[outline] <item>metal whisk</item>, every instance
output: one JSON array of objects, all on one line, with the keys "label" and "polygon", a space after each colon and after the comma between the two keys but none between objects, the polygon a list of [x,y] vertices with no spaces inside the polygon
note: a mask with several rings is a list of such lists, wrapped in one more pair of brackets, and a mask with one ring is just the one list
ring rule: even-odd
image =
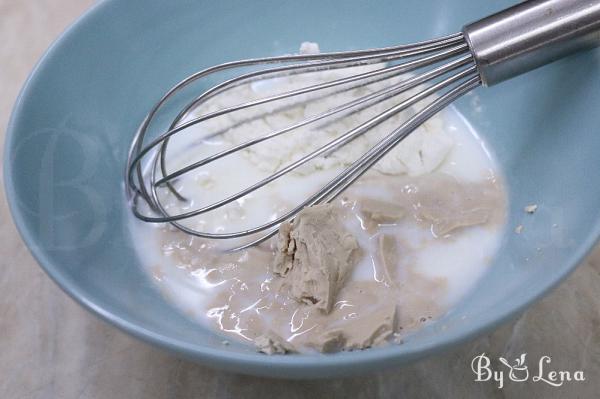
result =
[{"label": "metal whisk", "polygon": [[[171,88],[149,112],[134,137],[128,156],[125,184],[132,211],[140,219],[147,222],[162,223],[167,222],[189,234],[210,239],[228,239],[257,235],[252,241],[236,248],[245,248],[263,241],[274,234],[281,223],[292,218],[306,206],[332,201],[420,125],[456,99],[480,85],[490,86],[533,69],[579,50],[591,48],[600,44],[600,0],[530,0],[468,25],[459,33],[440,38],[407,45],[357,51],[293,55],[228,62],[195,73]],[[171,183],[184,174],[241,150],[327,118],[367,107],[414,89],[417,93],[407,98],[400,98],[397,104],[269,176],[220,201],[178,214],[170,214],[158,198],[157,187],[165,186],[181,201],[187,201]],[[255,191],[315,158],[334,151],[398,113],[428,98],[428,103],[320,189],[297,206],[273,220],[246,230],[227,233],[215,233],[199,231],[183,225],[180,221],[218,209]],[[399,82],[295,123],[197,161],[177,171],[167,171],[166,153],[170,138],[192,126],[229,113],[240,112],[265,104],[297,98],[309,94],[335,95],[338,91],[388,79],[402,75]],[[183,122],[190,112],[208,100],[242,84],[265,79],[380,63],[385,66],[345,77],[276,94],[230,106]],[[200,94],[177,114],[167,131],[150,140],[145,140],[149,127],[170,100],[192,83],[220,71],[257,66],[264,67],[224,81]],[[139,201],[144,201],[154,214],[146,214],[140,210]]]}]

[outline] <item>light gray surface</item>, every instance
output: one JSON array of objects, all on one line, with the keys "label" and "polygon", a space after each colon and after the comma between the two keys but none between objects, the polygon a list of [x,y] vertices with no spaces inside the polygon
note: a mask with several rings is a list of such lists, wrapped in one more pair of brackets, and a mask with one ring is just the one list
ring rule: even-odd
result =
[{"label": "light gray surface", "polygon": [[[477,340],[442,356],[428,359],[411,366],[374,375],[342,380],[300,381],[274,380],[227,374],[181,360],[137,341],[98,320],[83,310],[57,288],[39,268],[19,238],[2,197],[0,215],[0,398],[173,398],[196,397],[236,398],[365,397],[508,397],[597,397],[600,384],[600,248],[564,283],[549,296],[533,307],[517,321],[507,324],[489,336]],[[43,51],[64,27],[93,2],[86,0],[0,0],[0,88],[0,126],[5,127],[12,104],[27,74]],[[524,383],[507,382],[501,391],[492,383],[475,382],[470,368],[471,358],[484,351],[494,358],[502,355],[511,361],[525,351],[532,372],[537,372],[537,361],[542,354],[552,356],[551,368],[558,370],[583,370],[587,379],[582,383],[570,382],[557,389],[542,382]]]}]

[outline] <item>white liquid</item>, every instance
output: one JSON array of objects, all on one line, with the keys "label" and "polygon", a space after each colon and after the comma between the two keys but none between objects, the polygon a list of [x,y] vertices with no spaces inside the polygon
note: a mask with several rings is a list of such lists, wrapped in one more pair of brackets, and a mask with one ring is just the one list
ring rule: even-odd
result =
[{"label": "white liquid", "polygon": [[[382,226],[379,231],[392,233],[410,246],[413,257],[403,259],[398,266],[398,276],[408,264],[419,273],[433,279],[443,279],[447,282],[444,292],[439,294],[439,307],[446,310],[453,306],[471,289],[486,270],[500,242],[503,226],[474,226],[463,229],[450,240],[437,238],[417,223],[407,221],[394,226]],[[334,165],[326,170],[310,170],[308,174],[289,174],[271,183],[267,187],[240,199],[221,209],[181,222],[187,226],[216,233],[243,230],[272,220],[289,208],[298,204],[343,170],[343,165]],[[135,240],[143,264],[165,297],[186,314],[202,323],[207,322],[207,303],[220,289],[207,281],[207,269],[198,269],[189,264],[179,264],[172,255],[174,248],[162,247],[162,229],[133,220],[131,228],[134,236],[146,238]],[[226,197],[271,174],[256,164],[256,159],[237,153],[201,168],[179,179],[177,188],[184,197],[194,199],[189,203],[182,203],[171,197],[165,200],[165,207],[171,214],[195,209]],[[480,182],[493,177],[499,178],[499,171],[484,144],[457,111],[451,107],[441,112],[433,122],[454,145],[436,170],[453,176],[461,182]],[[353,272],[352,280],[375,280],[375,241],[361,227],[360,219],[348,222],[348,227],[353,232],[365,254]],[[173,157],[178,165],[169,164],[169,170],[175,170],[175,166],[185,165],[228,148],[232,145],[220,138],[211,138],[183,156]],[[171,145],[172,152],[176,153],[190,147],[190,143],[205,134],[204,127],[194,126],[186,134],[176,136]],[[368,192],[360,193],[361,188],[352,188],[355,193],[392,202],[394,197],[383,187],[368,187]],[[245,241],[241,239],[218,242],[228,248]]]},{"label": "white liquid", "polygon": [[[453,241],[436,240],[426,231],[415,226],[405,227],[396,231],[415,248],[426,247],[424,251],[418,251],[416,269],[429,276],[447,278],[448,288],[443,307],[448,308],[454,305],[470,290],[485,271],[500,242],[501,229],[476,226],[466,229]],[[136,237],[146,237],[146,240],[135,240],[143,263],[158,282],[160,289],[175,305],[186,313],[202,319],[207,295],[212,295],[206,290],[211,288],[200,273],[191,272],[183,265],[174,264],[163,252],[159,244],[159,228],[133,220],[132,228]],[[446,133],[451,136],[455,144],[449,156],[439,170],[445,172],[465,181],[480,181],[493,174],[498,175],[497,168],[482,142],[470,127],[454,109],[450,108],[442,113],[448,127]],[[231,171],[210,190],[203,189],[200,183],[197,187],[209,203],[263,176],[245,157],[236,156],[225,159],[218,167]],[[259,224],[273,217],[277,206],[268,206],[254,196],[239,202],[243,214],[241,222],[233,216],[221,215],[212,221],[214,231],[225,231]],[[288,177],[293,183],[281,184],[277,182],[269,186],[269,193],[275,198],[283,198],[291,202],[299,202],[318,185],[317,181],[326,181],[338,171],[325,171],[316,176],[310,176],[311,184],[306,183],[307,177]],[[373,274],[372,253],[363,259],[355,270],[353,279],[371,279]],[[198,181],[204,181],[209,176],[220,174],[209,165],[198,177]],[[363,247],[368,247],[366,236],[355,228],[354,231]],[[210,147],[211,152],[219,151],[221,144]],[[382,187],[380,198],[390,197]],[[185,187],[185,193],[191,192],[195,188]],[[199,198],[197,194],[189,197]],[[201,204],[192,204],[195,208]]]}]

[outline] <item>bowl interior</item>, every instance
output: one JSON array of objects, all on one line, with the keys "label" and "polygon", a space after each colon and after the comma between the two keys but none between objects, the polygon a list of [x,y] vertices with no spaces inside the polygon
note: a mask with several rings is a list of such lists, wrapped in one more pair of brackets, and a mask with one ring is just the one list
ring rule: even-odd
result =
[{"label": "bowl interior", "polygon": [[[322,1],[310,7],[303,2],[260,1],[250,4],[242,1],[217,2],[134,0],[100,2],[57,41],[33,72],[16,105],[9,129],[5,157],[6,191],[16,223],[29,247],[51,277],[75,299],[126,331],[195,360],[241,372],[286,377],[330,376],[361,372],[402,363],[449,346],[480,333],[524,308],[563,278],[592,246],[600,231],[600,186],[593,183],[600,165],[597,109],[600,103],[599,51],[579,54],[490,89],[481,88],[461,99],[456,106],[487,142],[507,177],[511,208],[503,244],[487,274],[457,308],[398,347],[324,356],[266,357],[243,345],[222,346],[220,337],[187,320],[166,303],[140,268],[127,226],[129,215],[124,202],[122,179],[127,149],[135,129],[151,106],[168,88],[194,71],[228,60],[294,52],[303,40],[319,41],[322,50],[331,51],[384,46],[430,38],[456,32],[463,24],[512,4],[513,0],[497,0],[484,2],[432,0],[413,2]],[[540,206],[535,216],[526,215],[522,208],[533,202]],[[513,234],[513,228],[522,223],[523,234]]]}]

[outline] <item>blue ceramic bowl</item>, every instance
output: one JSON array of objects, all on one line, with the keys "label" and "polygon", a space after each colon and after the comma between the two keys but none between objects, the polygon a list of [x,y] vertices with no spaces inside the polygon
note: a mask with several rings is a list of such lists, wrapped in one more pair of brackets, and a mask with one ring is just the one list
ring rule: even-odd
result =
[{"label": "blue ceramic bowl", "polygon": [[[318,41],[325,51],[392,45],[453,33],[465,23],[510,5],[514,0],[474,1],[423,0],[418,2],[348,0],[343,2],[328,0],[310,5],[301,1],[196,1],[129,0],[100,2],[58,39],[35,68],[16,103],[8,131],[5,158],[5,185],[12,213],[25,242],[47,273],[73,298],[94,313],[132,335],[201,363],[243,373],[288,377],[322,377],[371,371],[404,363],[437,352],[489,330],[537,300],[575,268],[600,235],[600,186],[596,181],[600,167],[600,88],[599,51],[579,54],[490,89],[478,89],[455,105],[483,136],[507,176],[511,207],[506,236],[492,266],[473,292],[453,311],[399,346],[336,355],[264,356],[243,345],[221,346],[221,338],[186,319],[161,298],[139,266],[127,227],[128,213],[124,201],[122,178],[128,143],[146,112],[165,90],[190,73],[216,63],[234,59],[293,52],[303,40]],[[528,203],[540,204],[536,215],[525,215],[522,209]],[[519,236],[512,229],[522,223],[525,229]]]}]

